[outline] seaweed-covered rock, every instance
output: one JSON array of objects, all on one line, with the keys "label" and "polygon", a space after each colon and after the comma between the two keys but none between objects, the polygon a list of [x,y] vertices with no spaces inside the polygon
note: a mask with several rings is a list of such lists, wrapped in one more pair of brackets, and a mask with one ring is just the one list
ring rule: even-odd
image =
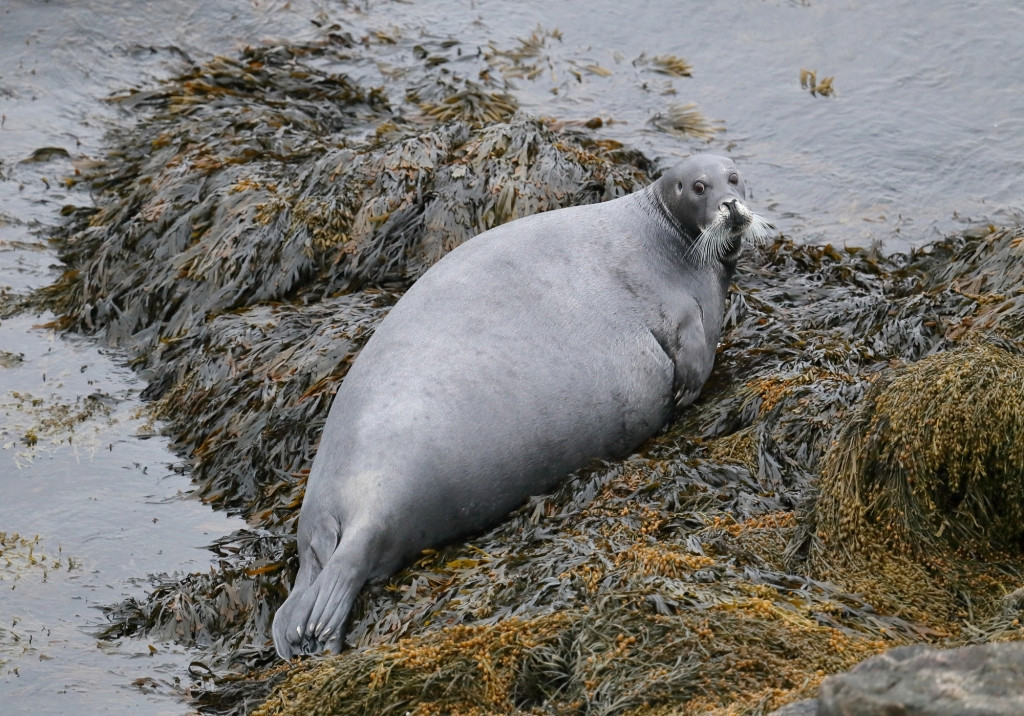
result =
[{"label": "seaweed-covered rock", "polygon": [[631,165],[615,165],[568,135],[557,135],[535,120],[522,118],[476,130],[457,120],[372,147],[327,149],[316,157],[290,156],[291,165],[264,166],[262,162],[232,163],[190,172],[181,170],[205,149],[185,140],[152,153],[140,167],[113,161],[97,171],[96,182],[108,173],[136,175],[131,195],[116,202],[116,216],[92,215],[89,226],[69,235],[63,250],[77,265],[67,276],[60,307],[78,326],[103,329],[109,343],[140,353],[162,340],[179,340],[213,315],[271,301],[306,301],[385,282],[406,286],[463,240],[510,219],[555,208],[613,198],[639,188],[649,177]]},{"label": "seaweed-covered rock", "polygon": [[205,501],[231,505],[254,517],[263,527],[280,527],[284,521],[292,532],[306,475],[337,384],[356,353],[397,298],[384,290],[368,289],[306,305],[255,306],[245,312],[221,314],[180,340],[162,343],[152,359],[163,371],[154,370],[147,397],[158,397],[153,406],[155,415],[174,427],[173,444],[193,457],[193,476]]},{"label": "seaweed-covered rock", "polygon": [[955,549],[983,554],[1009,549],[1019,550],[1024,541],[1024,356],[1016,345],[1004,341],[974,340],[887,373],[876,384],[844,426],[821,466],[820,494],[815,507],[820,552],[866,550],[874,540],[894,550],[922,554],[933,550],[938,539]]}]

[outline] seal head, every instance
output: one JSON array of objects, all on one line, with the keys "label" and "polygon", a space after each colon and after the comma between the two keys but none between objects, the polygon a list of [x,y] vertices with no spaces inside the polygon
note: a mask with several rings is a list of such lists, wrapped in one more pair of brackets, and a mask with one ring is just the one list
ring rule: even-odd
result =
[{"label": "seal head", "polygon": [[716,260],[734,266],[742,247],[741,239],[745,236],[755,243],[763,242],[774,228],[747,208],[744,182],[732,159],[716,155],[702,154],[693,156],[669,169],[652,187],[661,208],[688,242],[691,256],[700,264],[705,265]]}]

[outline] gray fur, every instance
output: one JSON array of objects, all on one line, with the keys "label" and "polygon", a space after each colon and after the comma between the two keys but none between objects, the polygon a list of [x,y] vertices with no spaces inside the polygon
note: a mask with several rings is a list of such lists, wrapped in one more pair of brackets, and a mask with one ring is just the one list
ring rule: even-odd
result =
[{"label": "gray fur", "polygon": [[[365,581],[392,574],[427,548],[479,532],[499,521],[531,496],[548,491],[590,459],[623,457],[667,423],[674,409],[694,401],[711,370],[721,330],[726,295],[744,231],[752,224],[741,181],[728,181],[737,172],[730,159],[702,154],[680,163],[647,189],[610,202],[549,212],[514,221],[472,238],[437,263],[399,301],[362,350],[337,393],[310,474],[298,530],[300,567],[291,595],[275,616],[274,639],[279,654],[286,658],[298,653],[341,650],[347,614]],[[740,217],[722,247],[703,253],[694,243],[727,203],[736,200],[728,216]],[[697,179],[706,185],[703,195],[693,191]]]}]

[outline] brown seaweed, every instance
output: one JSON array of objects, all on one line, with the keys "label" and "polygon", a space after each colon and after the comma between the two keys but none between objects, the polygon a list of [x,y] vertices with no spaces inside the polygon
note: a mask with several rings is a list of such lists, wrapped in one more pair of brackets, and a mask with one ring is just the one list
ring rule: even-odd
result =
[{"label": "brown seaweed", "polygon": [[816,71],[801,69],[799,74],[801,87],[807,90],[812,96],[833,97],[836,91],[833,86],[834,76],[822,77],[819,81]]}]

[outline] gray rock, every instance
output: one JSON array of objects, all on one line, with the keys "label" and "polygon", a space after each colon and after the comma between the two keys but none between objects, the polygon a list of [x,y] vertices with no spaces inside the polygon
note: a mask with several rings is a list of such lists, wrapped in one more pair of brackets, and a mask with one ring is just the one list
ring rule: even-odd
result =
[{"label": "gray rock", "polygon": [[827,678],[820,687],[816,716],[1024,716],[1024,641],[973,646],[942,650],[920,645],[900,647],[866,660],[848,672]]},{"label": "gray rock", "polygon": [[788,704],[775,711],[771,712],[768,716],[816,716],[817,712],[817,699],[806,699]]}]

